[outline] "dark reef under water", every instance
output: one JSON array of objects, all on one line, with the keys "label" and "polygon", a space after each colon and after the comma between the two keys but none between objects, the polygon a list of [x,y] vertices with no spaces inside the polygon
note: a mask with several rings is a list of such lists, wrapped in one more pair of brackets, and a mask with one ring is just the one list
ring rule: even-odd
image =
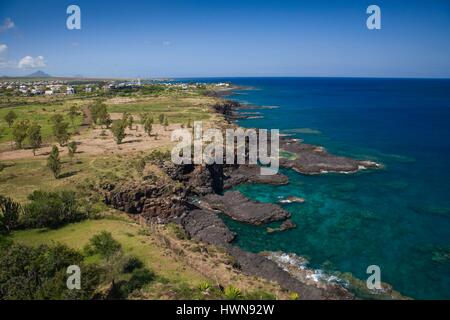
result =
[{"label": "dark reef under water", "polygon": [[274,128],[306,142],[324,146],[331,152],[360,159],[376,161],[385,165],[384,169],[347,175],[329,174],[318,176],[305,176],[290,170],[281,170],[290,178],[290,184],[283,186],[259,185],[242,185],[237,188],[251,199],[275,203],[290,196],[304,198],[306,202],[282,205],[291,212],[296,229],[269,234],[264,226],[254,226],[225,219],[229,227],[237,233],[236,244],[249,251],[277,251],[290,252],[307,257],[312,267],[351,273],[362,280],[367,278],[366,270],[369,265],[380,265],[382,282],[389,283],[404,295],[421,299],[450,299],[450,169],[450,80],[309,78],[230,78],[226,79],[202,79],[201,81],[227,81],[254,89],[237,91],[230,98],[253,105],[272,106],[258,110],[263,118],[239,120],[238,124],[245,127]]}]

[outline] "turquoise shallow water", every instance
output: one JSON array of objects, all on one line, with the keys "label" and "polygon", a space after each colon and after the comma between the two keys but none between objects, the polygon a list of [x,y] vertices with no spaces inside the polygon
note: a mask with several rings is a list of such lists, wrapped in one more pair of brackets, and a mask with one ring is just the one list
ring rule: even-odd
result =
[{"label": "turquoise shallow water", "polygon": [[244,185],[237,188],[251,198],[268,202],[276,202],[281,198],[292,195],[306,198],[306,203],[285,205],[298,227],[282,233],[267,234],[266,227],[257,227],[226,220],[230,228],[238,233],[236,243],[245,249],[256,252],[264,250],[291,252],[309,257],[312,267],[349,272],[361,279],[367,279],[366,267],[373,264],[380,266],[382,281],[387,282],[404,295],[421,299],[450,299],[450,80],[339,79],[321,78],[238,78],[220,80],[253,87],[253,90],[241,91],[230,97],[242,102],[279,108],[259,110],[265,118],[239,121],[240,125],[248,127],[275,128],[286,130],[307,142],[325,146],[329,151],[357,158],[374,160],[385,164],[385,169],[349,175],[304,176],[289,170],[282,170],[291,179],[288,186]]}]

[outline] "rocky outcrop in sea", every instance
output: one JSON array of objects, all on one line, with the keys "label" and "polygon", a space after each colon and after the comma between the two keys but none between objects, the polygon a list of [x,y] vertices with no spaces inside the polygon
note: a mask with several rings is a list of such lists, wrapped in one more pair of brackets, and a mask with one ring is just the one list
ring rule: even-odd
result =
[{"label": "rocky outcrop in sea", "polygon": [[[314,279],[314,271],[304,271],[302,278],[272,255],[258,254],[247,252],[231,244],[236,235],[230,231],[219,215],[224,214],[235,220],[255,225],[261,225],[277,221],[282,221],[279,228],[272,228],[271,232],[280,232],[296,227],[290,219],[290,213],[277,204],[253,201],[236,191],[227,191],[240,184],[253,183],[284,185],[289,183],[287,176],[280,174],[266,176],[260,175],[260,167],[256,165],[175,165],[171,162],[161,159],[152,161],[175,183],[169,184],[158,181],[130,182],[118,185],[107,184],[100,187],[106,204],[148,222],[166,223],[173,221],[180,224],[190,237],[206,243],[224,247],[231,256],[235,258],[239,267],[243,273],[278,282],[282,287],[299,293],[302,299],[353,299],[354,297],[342,283],[330,282],[318,285]],[[331,172],[350,173],[365,169],[380,168],[379,164],[332,155],[321,147],[305,144],[300,141],[283,137],[280,143],[280,149],[292,156],[280,158],[280,166],[298,171],[303,174],[321,174]],[[236,119],[238,110],[243,107],[235,101],[224,101],[213,106],[214,111],[222,114],[230,122]],[[290,197],[279,201],[281,204],[304,202],[301,198]]]}]

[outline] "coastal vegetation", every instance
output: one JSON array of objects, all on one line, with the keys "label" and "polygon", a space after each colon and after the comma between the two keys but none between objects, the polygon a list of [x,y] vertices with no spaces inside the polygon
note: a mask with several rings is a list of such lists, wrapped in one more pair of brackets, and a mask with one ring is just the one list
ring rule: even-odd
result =
[{"label": "coastal vegetation", "polygon": [[[218,98],[203,95],[203,89],[180,90],[152,84],[137,89],[70,96],[26,97],[10,95],[0,103],[0,195],[0,299],[240,299],[289,298],[289,292],[272,282],[243,274],[229,255],[221,248],[194,241],[177,225],[141,225],[123,213],[105,206],[98,186],[133,181],[164,181],[168,188],[180,187],[156,165],[170,158],[171,130],[190,125],[192,121],[205,120],[222,124],[224,119],[209,110]],[[65,285],[67,265],[79,264],[85,278],[81,291],[69,291]],[[21,272],[24,268],[35,270],[36,278],[23,280]],[[7,268],[18,259],[22,262],[17,268]],[[40,261],[50,255],[53,260]],[[30,283],[26,288],[21,283]]]}]

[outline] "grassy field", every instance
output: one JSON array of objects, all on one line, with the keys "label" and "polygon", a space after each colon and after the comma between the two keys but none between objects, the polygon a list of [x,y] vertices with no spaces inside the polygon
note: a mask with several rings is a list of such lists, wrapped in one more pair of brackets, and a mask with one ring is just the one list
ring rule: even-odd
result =
[{"label": "grassy field", "polygon": [[213,115],[208,107],[217,101],[213,98],[186,94],[182,95],[178,94],[170,94],[167,95],[143,99],[136,99],[134,100],[121,102],[120,100],[114,100],[107,101],[108,111],[112,113],[119,113],[128,112],[132,114],[138,115],[142,113],[149,113],[153,115],[156,121],[158,121],[158,116],[163,113],[165,117],[167,117],[170,123],[185,123],[189,120],[193,121],[198,120],[207,120],[211,119]]},{"label": "grassy field", "polygon": [[13,233],[11,237],[13,241],[21,244],[34,246],[44,244],[61,243],[75,249],[82,249],[93,235],[97,234],[102,231],[110,232],[114,238],[121,244],[125,252],[129,254],[134,255],[143,261],[145,265],[157,274],[171,282],[188,282],[195,286],[204,281],[209,280],[197,271],[177,261],[169,253],[166,249],[157,245],[152,237],[142,232],[142,228],[137,224],[124,219],[112,219],[90,220],[66,226],[56,230],[38,229],[19,231]]},{"label": "grassy field", "polygon": [[139,178],[137,173],[133,166],[133,162],[137,156],[115,155],[117,156],[100,156],[90,157],[78,156],[72,161],[67,157],[62,157],[62,167],[60,179],[55,179],[51,171],[47,168],[45,159],[28,159],[4,162],[0,163],[0,195],[8,196],[20,202],[25,202],[29,194],[36,190],[56,191],[59,190],[72,190],[76,191],[94,184],[103,179],[110,181],[117,181],[121,179],[125,179]]},{"label": "grassy field", "polygon": [[[218,101],[215,98],[204,96],[195,91],[191,92],[169,92],[157,95],[131,95],[127,97],[116,96],[105,100],[108,107],[108,112],[113,113],[120,113],[127,112],[133,114],[137,120],[140,114],[145,113],[150,113],[157,123],[160,114],[164,114],[170,124],[181,123],[185,124],[189,121],[204,120],[204,121],[214,119],[215,114],[211,112],[209,107]],[[93,103],[94,98],[74,98],[70,96],[50,97],[41,97],[9,97],[7,100],[3,97],[0,106],[0,144],[3,143],[0,150],[6,150],[12,147],[3,144],[12,140],[12,129],[9,128],[4,118],[7,113],[11,111],[15,112],[17,116],[17,120],[29,120],[32,122],[37,122],[41,127],[41,132],[45,142],[50,142],[54,141],[52,134],[52,125],[50,120],[55,114],[59,114],[63,115],[66,121],[71,124],[70,131],[74,132],[79,127],[83,120],[82,109]],[[75,119],[73,127],[68,115],[71,106],[76,106],[80,111],[80,115]]]},{"label": "grassy field", "polygon": [[[51,191],[74,190],[84,199],[89,199],[93,209],[102,215],[102,219],[90,220],[68,225],[56,230],[39,229],[17,231],[12,233],[10,237],[14,242],[30,245],[48,244],[60,242],[76,249],[80,249],[87,244],[92,236],[102,231],[108,231],[122,246],[125,253],[136,256],[157,274],[159,280],[151,285],[144,294],[144,298],[168,299],[184,297],[191,297],[189,292],[202,282],[219,283],[224,286],[234,285],[247,292],[255,292],[263,290],[285,298],[287,294],[277,285],[252,277],[245,276],[233,266],[233,262],[228,255],[218,248],[183,239],[177,239],[176,235],[171,234],[170,228],[158,227],[158,230],[140,226],[127,216],[114,210],[107,208],[102,202],[94,187],[105,181],[111,182],[138,181],[143,177],[135,168],[136,160],[148,154],[156,148],[167,149],[167,145],[133,150],[139,142],[133,142],[116,146],[112,138],[114,150],[127,150],[125,146],[131,146],[130,152],[117,153],[110,151],[93,154],[82,150],[83,146],[98,140],[103,147],[106,141],[104,136],[96,137],[91,141],[85,137],[102,130],[86,128],[71,139],[80,142],[80,148],[73,161],[68,158],[66,148],[61,148],[62,171],[60,176],[57,180],[46,166],[47,160],[45,148],[38,149],[38,157],[33,156],[30,150],[10,150],[11,131],[3,119],[7,112],[14,110],[20,120],[26,119],[38,122],[42,127],[42,134],[47,143],[52,141],[50,118],[55,114],[63,114],[69,122],[67,113],[72,105],[77,105],[80,110],[92,103],[93,99],[75,99],[71,97],[48,98],[44,97],[12,97],[10,102],[0,101],[0,128],[4,128],[0,141],[0,160],[4,156],[0,163],[0,195],[8,196],[24,204],[29,194],[36,190]],[[136,121],[141,113],[147,112],[151,114],[157,123],[160,114],[164,114],[174,127],[198,120],[216,121],[220,123],[223,119],[211,111],[210,106],[217,102],[216,98],[208,97],[192,92],[171,92],[155,95],[134,95],[109,97],[105,102],[109,111],[116,117],[124,111],[136,115]],[[144,175],[151,176],[167,184],[175,182],[154,165],[147,164]],[[7,153],[17,153],[27,157],[5,158]],[[82,123],[83,118],[81,114],[76,120],[76,126]],[[182,292],[181,296],[175,292]],[[165,135],[169,135],[170,129]]]},{"label": "grassy field", "polygon": [[9,128],[4,118],[8,112],[13,111],[17,116],[17,120],[27,120],[38,123],[41,127],[41,133],[44,141],[52,141],[52,125],[50,120],[52,116],[59,114],[63,115],[65,120],[71,125],[70,131],[74,131],[82,123],[83,119],[82,113],[77,117],[75,119],[73,128],[68,113],[69,109],[73,105],[80,107],[84,104],[82,101],[74,101],[70,100],[70,101],[55,104],[51,103],[45,103],[28,104],[11,107],[4,107],[0,108],[0,127],[2,130],[0,137],[0,142],[12,141],[12,129]]},{"label": "grassy field", "polygon": [[[99,220],[88,220],[78,223],[71,224],[56,230],[40,229],[26,230],[13,232],[8,238],[16,243],[31,246],[37,246],[43,244],[51,245],[61,243],[77,250],[82,250],[91,237],[103,231],[111,232],[113,238],[121,244],[123,250],[126,254],[135,256],[141,260],[145,266],[155,272],[157,280],[143,288],[136,298],[143,299],[204,299],[209,297],[201,295],[198,289],[199,285],[207,283],[211,286],[219,284],[225,287],[231,285],[240,289],[244,299],[285,299],[289,298],[289,292],[283,290],[276,284],[254,277],[246,276],[231,266],[233,261],[222,249],[186,240],[180,240],[169,226],[152,228],[140,226],[129,218],[120,214],[110,214]],[[222,294],[216,290],[215,297],[223,298]]]},{"label": "grassy field", "polygon": [[[80,111],[90,105],[95,100],[91,99],[74,98],[70,96],[48,97],[22,97],[9,97],[9,104],[3,100],[0,105],[0,166],[0,194],[12,197],[18,201],[23,202],[32,191],[40,189],[47,190],[58,190],[64,188],[75,189],[89,180],[98,180],[104,177],[111,178],[134,177],[132,161],[140,156],[140,148],[136,151],[130,150],[130,154],[115,155],[87,154],[80,151],[75,157],[75,161],[71,162],[64,152],[62,170],[60,179],[55,179],[50,171],[46,166],[46,151],[37,150],[38,158],[33,157],[30,149],[21,153],[25,157],[2,158],[2,152],[17,152],[10,142],[12,138],[11,131],[3,117],[12,109],[17,115],[19,120],[27,119],[31,121],[35,121],[41,125],[43,137],[47,145],[53,141],[52,132],[51,117],[56,114],[61,114],[65,116],[66,121],[70,122],[67,114],[71,106],[76,105]],[[190,119],[191,123],[196,120],[221,121],[220,117],[211,111],[210,106],[217,102],[216,98],[204,96],[194,90],[183,92],[167,92],[156,95],[144,95],[138,94],[125,97],[117,95],[105,100],[110,113],[118,114],[124,112],[128,112],[134,115],[137,122],[141,113],[149,112],[154,118],[155,122],[159,122],[159,114],[165,114],[171,124],[186,124]],[[85,127],[79,135],[72,136],[71,140],[78,141],[89,144],[90,141],[83,141],[93,130]],[[133,150],[133,143],[117,146],[118,150],[128,147]],[[75,127],[79,126],[84,119],[81,114],[76,120]],[[60,149],[66,152],[66,147]],[[104,145],[101,139],[96,139],[99,141]]]}]

